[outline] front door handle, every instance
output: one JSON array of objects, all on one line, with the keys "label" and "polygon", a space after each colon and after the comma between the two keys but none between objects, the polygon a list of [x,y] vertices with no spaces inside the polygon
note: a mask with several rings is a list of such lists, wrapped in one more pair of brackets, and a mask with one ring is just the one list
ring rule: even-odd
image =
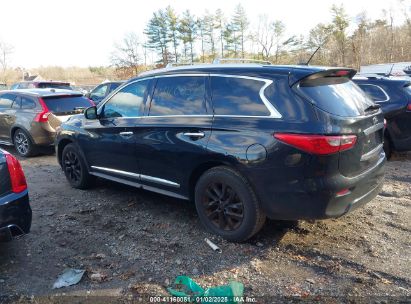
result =
[{"label": "front door handle", "polygon": [[120,132],[119,135],[124,138],[131,138],[129,137],[133,136],[133,132],[129,131],[124,131],[126,132]]},{"label": "front door handle", "polygon": [[185,136],[198,138],[202,138],[206,135],[202,132],[187,132],[182,134]]}]

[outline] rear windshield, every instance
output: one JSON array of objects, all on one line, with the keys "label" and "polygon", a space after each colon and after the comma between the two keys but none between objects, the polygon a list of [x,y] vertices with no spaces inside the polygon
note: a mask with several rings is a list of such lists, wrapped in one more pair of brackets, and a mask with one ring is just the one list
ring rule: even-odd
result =
[{"label": "rear windshield", "polygon": [[349,79],[345,77],[324,77],[315,79],[302,81],[298,86],[303,95],[319,108],[325,111],[339,116],[350,117],[363,115],[368,107],[373,105],[372,100],[354,83]]},{"label": "rear windshield", "polygon": [[71,90],[72,89],[69,84],[50,83],[39,83],[38,86],[38,88],[48,88],[63,89],[67,89]]},{"label": "rear windshield", "polygon": [[50,112],[57,113],[68,113],[72,112],[74,113],[83,110],[93,105],[91,103],[86,97],[82,96],[54,96],[52,97],[42,97],[45,103]]}]

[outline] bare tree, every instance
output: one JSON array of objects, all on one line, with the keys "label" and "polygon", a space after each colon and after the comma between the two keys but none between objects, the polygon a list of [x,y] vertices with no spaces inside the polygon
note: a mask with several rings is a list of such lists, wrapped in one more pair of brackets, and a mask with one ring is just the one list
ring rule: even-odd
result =
[{"label": "bare tree", "polygon": [[264,60],[268,60],[271,54],[273,48],[275,45],[275,59],[277,63],[281,51],[282,45],[281,39],[282,39],[284,33],[285,27],[282,21],[277,20],[272,22],[268,19],[267,15],[262,15],[264,16],[260,16],[258,29],[256,34],[254,35],[257,42],[261,48],[261,53]]},{"label": "bare tree", "polygon": [[111,63],[117,70],[121,70],[127,74],[137,75],[139,69],[140,59],[141,59],[140,55],[139,50],[141,46],[138,37],[136,33],[127,33],[121,43],[116,43],[114,46],[115,50],[111,53]]},{"label": "bare tree", "polygon": [[13,52],[14,51],[14,47],[11,45],[0,41],[0,63],[2,75],[2,82],[7,83],[7,71],[9,64],[10,56]]}]

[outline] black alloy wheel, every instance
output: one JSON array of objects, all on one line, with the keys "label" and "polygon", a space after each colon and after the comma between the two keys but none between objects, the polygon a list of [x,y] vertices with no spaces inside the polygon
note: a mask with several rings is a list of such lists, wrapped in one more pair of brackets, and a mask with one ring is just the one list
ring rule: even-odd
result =
[{"label": "black alloy wheel", "polygon": [[205,192],[203,194],[202,202],[207,216],[211,222],[218,228],[222,230],[226,230],[230,231],[238,229],[241,225],[244,217],[244,207],[242,202],[237,193],[230,186],[223,182],[215,182],[208,185]]}]

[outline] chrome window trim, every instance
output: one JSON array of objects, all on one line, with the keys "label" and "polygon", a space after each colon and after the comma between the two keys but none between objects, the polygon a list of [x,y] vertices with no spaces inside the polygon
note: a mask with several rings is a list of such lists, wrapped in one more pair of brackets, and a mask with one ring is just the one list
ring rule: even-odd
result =
[{"label": "chrome window trim", "polygon": [[273,80],[271,80],[263,78],[247,76],[240,75],[220,74],[210,73],[210,77],[217,77],[236,78],[252,80],[264,82],[265,84],[260,88],[259,95],[261,100],[269,111],[271,115],[217,115],[215,116],[224,117],[255,117],[264,118],[262,117],[269,118],[282,118],[282,116],[266,97],[264,93],[265,89],[273,83]]},{"label": "chrome window trim", "polygon": [[126,87],[137,82],[153,79],[172,77],[218,77],[235,78],[252,80],[264,82],[265,84],[260,88],[259,95],[261,100],[266,107],[270,113],[270,115],[228,115],[218,114],[212,115],[208,114],[200,115],[160,115],[150,116],[148,115],[132,117],[123,117],[126,118],[146,118],[153,117],[157,118],[162,117],[180,117],[184,116],[191,117],[207,117],[211,116],[222,117],[229,117],[252,118],[282,118],[282,116],[266,97],[264,93],[266,88],[272,84],[273,80],[262,78],[249,76],[237,75],[226,74],[210,73],[185,73],[187,74],[182,73],[180,74],[169,74],[152,76],[134,80],[126,85],[122,86],[111,92],[108,99],[98,105],[97,110],[99,111],[117,92]]},{"label": "chrome window trim", "polygon": [[[372,86],[376,87],[382,91],[386,98],[385,100],[377,100],[373,102],[386,102],[390,100],[390,97],[389,96],[384,89],[377,85],[373,84],[363,84],[359,83],[357,84],[361,89],[361,86]],[[368,95],[366,92],[365,93]]]},{"label": "chrome window trim", "polygon": [[136,173],[120,170],[110,168],[95,166],[91,166],[91,168],[111,173],[113,173],[129,177],[136,178],[143,181],[153,182],[155,183],[173,187],[178,188],[181,186],[177,183],[164,179]]}]

